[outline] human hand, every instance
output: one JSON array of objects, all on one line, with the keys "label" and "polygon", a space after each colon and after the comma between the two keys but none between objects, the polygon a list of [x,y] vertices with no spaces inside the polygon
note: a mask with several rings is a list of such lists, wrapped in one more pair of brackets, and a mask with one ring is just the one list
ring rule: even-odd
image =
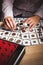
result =
[{"label": "human hand", "polygon": [[12,30],[16,29],[16,24],[13,18],[14,17],[6,17],[4,20],[5,23],[4,24],[6,28]]},{"label": "human hand", "polygon": [[26,29],[32,31],[34,27],[38,24],[40,20],[40,16],[35,15],[37,16],[33,16],[31,17],[26,19],[24,22],[25,24],[25,22],[29,24],[29,27]]}]

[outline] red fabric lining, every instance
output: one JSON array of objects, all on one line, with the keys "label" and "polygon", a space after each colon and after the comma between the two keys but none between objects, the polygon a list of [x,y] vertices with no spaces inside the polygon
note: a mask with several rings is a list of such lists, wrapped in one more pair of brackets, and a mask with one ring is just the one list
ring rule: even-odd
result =
[{"label": "red fabric lining", "polygon": [[6,64],[13,53],[14,51],[15,53],[16,48],[17,50],[18,45],[13,43],[8,42],[3,40],[0,40],[0,65],[6,65]]}]

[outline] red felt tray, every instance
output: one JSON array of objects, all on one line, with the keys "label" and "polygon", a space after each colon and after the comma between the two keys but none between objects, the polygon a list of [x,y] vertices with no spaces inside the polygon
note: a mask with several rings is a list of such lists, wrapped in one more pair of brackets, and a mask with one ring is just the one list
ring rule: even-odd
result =
[{"label": "red felt tray", "polygon": [[18,45],[13,43],[2,40],[0,40],[0,65],[6,65],[6,64],[9,60],[12,55],[16,50],[18,47]]}]

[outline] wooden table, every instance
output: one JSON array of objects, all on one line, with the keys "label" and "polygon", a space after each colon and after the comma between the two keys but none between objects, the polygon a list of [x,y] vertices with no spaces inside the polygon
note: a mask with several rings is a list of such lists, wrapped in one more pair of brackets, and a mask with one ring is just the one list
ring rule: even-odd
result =
[{"label": "wooden table", "polygon": [[26,47],[26,51],[24,56],[19,65],[43,65],[43,45],[35,45],[37,46],[32,46]]}]

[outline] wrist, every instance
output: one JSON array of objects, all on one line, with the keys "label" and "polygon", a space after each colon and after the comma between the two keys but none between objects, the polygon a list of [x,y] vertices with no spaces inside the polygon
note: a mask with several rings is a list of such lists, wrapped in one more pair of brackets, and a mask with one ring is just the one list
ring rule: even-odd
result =
[{"label": "wrist", "polygon": [[33,15],[40,20],[42,18],[38,15]]}]

